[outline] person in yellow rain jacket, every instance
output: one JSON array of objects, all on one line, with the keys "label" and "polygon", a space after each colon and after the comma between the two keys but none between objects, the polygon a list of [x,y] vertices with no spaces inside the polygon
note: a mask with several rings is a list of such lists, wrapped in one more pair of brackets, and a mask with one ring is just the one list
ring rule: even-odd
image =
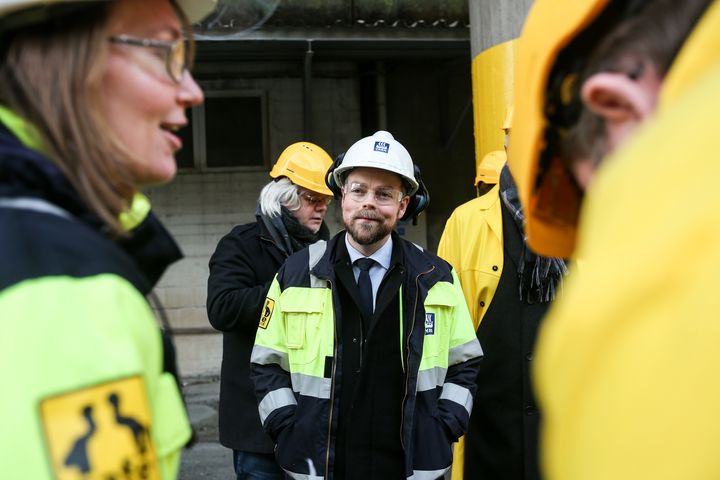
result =
[{"label": "person in yellow rain jacket", "polygon": [[204,95],[188,70],[192,52],[191,21],[199,20],[214,8],[214,1],[123,0],[86,2],[39,0],[0,0],[0,322],[3,328],[0,337],[0,477],[7,479],[143,478],[176,479],[181,451],[192,435],[174,372],[174,363],[146,297],[169,264],[182,256],[176,243],[152,213],[142,187],[169,182],[176,172],[174,153],[182,145],[175,132],[187,123],[185,110],[202,102]]},{"label": "person in yellow rain jacket", "polygon": [[[486,155],[476,169],[475,185],[478,197],[457,207],[447,221],[438,246],[438,255],[453,265],[460,279],[465,297],[476,329],[490,304],[500,278],[503,258],[502,249],[502,218],[500,210],[499,182],[500,172],[506,162],[506,155],[504,151],[495,151]],[[468,249],[468,243],[471,239],[473,247]]]},{"label": "person in yellow rain jacket", "polygon": [[474,478],[538,479],[537,445],[539,416],[531,387],[530,376],[536,332],[542,318],[559,289],[566,269],[564,260],[538,257],[528,251],[523,238],[522,216],[513,180],[505,164],[505,151],[496,151],[485,156],[479,166],[476,181],[479,193],[485,190],[484,194],[457,208],[448,220],[438,248],[438,255],[447,260],[457,271],[477,331],[477,335],[486,352],[476,380],[478,390],[467,433],[457,445],[452,474],[453,479]]},{"label": "person in yellow rain jacket", "polygon": [[[533,5],[518,46],[516,94],[523,98],[524,111],[516,110],[515,135],[510,144],[510,160],[528,216],[529,242],[539,253],[568,255],[573,252],[583,259],[583,275],[570,274],[563,298],[556,303],[544,324],[537,348],[537,390],[544,417],[542,440],[544,477],[553,480],[720,478],[720,458],[716,452],[720,439],[720,381],[716,373],[720,360],[720,298],[716,291],[720,259],[720,204],[717,117],[720,110],[720,1],[683,2],[539,1]],[[555,12],[564,11],[561,22]]]},{"label": "person in yellow rain jacket", "polygon": [[500,172],[506,162],[506,155],[504,151],[494,151],[485,156],[476,170],[475,185],[478,193],[478,197],[457,207],[448,219],[438,246],[438,255],[453,265],[463,286],[463,292],[476,329],[490,304],[496,289],[502,269],[503,256],[502,247],[502,217],[500,209],[499,182]]}]

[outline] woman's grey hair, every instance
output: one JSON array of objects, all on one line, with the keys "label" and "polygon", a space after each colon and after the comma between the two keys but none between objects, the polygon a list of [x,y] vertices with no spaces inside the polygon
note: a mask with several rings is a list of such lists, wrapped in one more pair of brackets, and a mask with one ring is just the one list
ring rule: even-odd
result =
[{"label": "woman's grey hair", "polygon": [[262,214],[272,218],[280,216],[282,206],[286,207],[290,212],[298,210],[301,206],[299,192],[297,186],[284,176],[268,183],[261,191],[259,198],[259,203]]}]

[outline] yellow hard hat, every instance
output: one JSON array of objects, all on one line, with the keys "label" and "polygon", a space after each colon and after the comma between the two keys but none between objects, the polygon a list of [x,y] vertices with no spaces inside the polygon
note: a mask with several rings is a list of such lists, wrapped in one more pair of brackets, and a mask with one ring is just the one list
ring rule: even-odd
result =
[{"label": "yellow hard hat", "polygon": [[332,196],[332,191],[325,185],[325,175],[332,164],[332,160],[328,153],[320,147],[310,142],[297,142],[287,147],[281,154],[270,172],[271,178],[287,177],[295,184],[317,193]]},{"label": "yellow hard hat", "polygon": [[509,165],[517,184],[519,195],[525,210],[528,241],[533,250],[542,255],[569,258],[574,250],[577,224],[582,194],[573,177],[554,148],[556,129],[565,127],[560,116],[571,110],[565,108],[574,98],[577,102],[577,81],[582,61],[596,42],[602,39],[605,32],[628,14],[628,9],[637,7],[644,2],[600,0],[537,0],[531,8],[517,46],[514,99],[517,110],[514,114],[513,136],[509,149]]},{"label": "yellow hard hat", "polygon": [[490,152],[484,156],[476,168],[475,187],[481,182],[488,184],[497,184],[499,181],[500,173],[507,160],[506,152],[500,150]]},{"label": "yellow hard hat", "polygon": [[[176,0],[177,5],[181,8],[191,24],[200,21],[212,11],[216,7],[217,0]],[[0,0],[0,18],[12,13],[35,7],[48,6],[64,3],[77,3],[79,0]],[[47,17],[43,17],[41,12],[35,13],[36,21],[44,20]]]}]

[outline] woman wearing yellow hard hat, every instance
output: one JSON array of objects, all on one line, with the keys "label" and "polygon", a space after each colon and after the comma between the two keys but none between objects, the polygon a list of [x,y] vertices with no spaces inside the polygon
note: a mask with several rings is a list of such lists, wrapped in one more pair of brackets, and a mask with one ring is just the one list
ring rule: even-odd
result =
[{"label": "woman wearing yellow hard hat", "polygon": [[715,378],[720,360],[716,279],[720,266],[720,210],[717,114],[720,109],[720,2],[714,0],[629,2],[600,0],[578,1],[536,1],[519,42],[515,121],[509,159],[528,213],[528,233],[531,246],[541,253],[576,254],[583,266],[570,274],[564,296],[557,302],[544,324],[538,345],[535,379],[544,419],[541,445],[545,478],[553,480],[720,478],[720,462],[713,446],[720,442],[720,383]]},{"label": "woman wearing yellow hard hat", "polygon": [[220,443],[233,450],[234,466],[238,479],[251,478],[282,479],[286,476],[274,459],[275,444],[263,430],[258,414],[253,385],[250,378],[250,357],[263,307],[271,281],[286,258],[310,244],[329,238],[329,231],[324,221],[333,194],[325,183],[325,176],[333,161],[321,147],[309,142],[298,142],[289,146],[282,152],[269,174],[273,179],[262,190],[259,197],[255,222],[237,226],[220,240],[209,264],[207,308],[209,321],[213,327],[223,332],[223,360],[222,364],[219,415]]},{"label": "woman wearing yellow hard hat", "polygon": [[178,387],[171,350],[163,348],[163,340],[146,297],[167,266],[181,256],[177,245],[150,210],[149,201],[138,192],[145,186],[166,183],[175,175],[174,153],[182,147],[176,131],[187,125],[186,109],[201,103],[204,95],[188,70],[194,53],[190,23],[203,18],[214,6],[214,1],[166,0],[70,1],[0,0],[0,262],[0,316],[4,328],[0,340],[0,376],[5,387],[0,400],[0,471],[3,478],[176,478],[180,451],[192,435]]}]

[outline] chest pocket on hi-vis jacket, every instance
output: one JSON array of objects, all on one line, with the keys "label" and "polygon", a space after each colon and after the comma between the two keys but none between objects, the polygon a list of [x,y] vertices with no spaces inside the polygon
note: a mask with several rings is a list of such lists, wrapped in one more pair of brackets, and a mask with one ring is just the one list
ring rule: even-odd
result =
[{"label": "chest pocket on hi-vis jacket", "polygon": [[320,354],[320,347],[322,343],[322,323],[326,292],[324,288],[290,288],[282,292],[280,300],[282,306],[283,322],[285,327],[286,341],[290,365],[306,365],[314,363]]},{"label": "chest pocket on hi-vis jacket", "polygon": [[425,315],[423,319],[424,336],[423,351],[423,358],[427,358],[436,357],[441,354],[446,355],[449,347],[450,328],[453,311],[457,301],[454,287],[450,284],[446,282],[439,282],[432,287],[427,296],[424,303],[425,311]]},{"label": "chest pocket on hi-vis jacket", "polygon": [[66,480],[87,478],[108,479],[112,478],[154,480],[159,478],[155,449],[150,435],[151,419],[142,378],[136,376],[85,388],[44,399],[40,406],[41,420],[50,456],[50,462],[55,480]]}]

